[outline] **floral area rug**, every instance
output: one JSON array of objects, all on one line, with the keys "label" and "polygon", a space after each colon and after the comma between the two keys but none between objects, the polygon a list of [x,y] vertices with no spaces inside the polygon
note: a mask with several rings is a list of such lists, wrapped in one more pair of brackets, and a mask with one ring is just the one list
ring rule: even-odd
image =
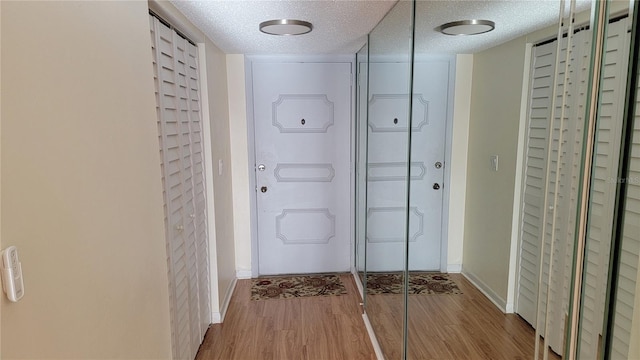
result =
[{"label": "floral area rug", "polygon": [[348,294],[338,275],[302,275],[298,276],[260,277],[252,280],[251,293],[251,300],[282,299],[304,297],[339,295]]},{"label": "floral area rug", "polygon": [[[427,295],[438,294],[462,294],[458,286],[447,274],[437,273],[430,273],[412,272],[409,274],[408,289],[408,294],[423,294]],[[402,273],[368,273],[366,281],[367,293],[371,295],[384,294],[402,294],[404,282]]]}]

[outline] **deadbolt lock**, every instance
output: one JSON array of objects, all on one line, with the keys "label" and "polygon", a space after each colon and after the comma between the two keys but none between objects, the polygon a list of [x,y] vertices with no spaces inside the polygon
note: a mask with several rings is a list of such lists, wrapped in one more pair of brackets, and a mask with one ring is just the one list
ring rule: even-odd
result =
[{"label": "deadbolt lock", "polygon": [[440,189],[440,185],[438,183],[434,183],[433,185],[433,189],[435,190],[439,190]]},{"label": "deadbolt lock", "polygon": [[442,163],[438,161],[439,162],[436,162],[434,166],[435,166],[436,169],[438,169],[442,168]]},{"label": "deadbolt lock", "polygon": [[260,190],[262,193],[266,193],[267,192],[267,188],[266,186],[262,186],[260,189]]}]

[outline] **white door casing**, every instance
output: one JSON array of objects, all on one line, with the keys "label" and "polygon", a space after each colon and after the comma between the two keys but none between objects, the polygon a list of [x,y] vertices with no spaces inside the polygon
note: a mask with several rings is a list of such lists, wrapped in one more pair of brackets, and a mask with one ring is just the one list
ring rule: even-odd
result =
[{"label": "white door casing", "polygon": [[351,62],[328,63],[314,62],[267,62],[253,61],[251,67],[252,76],[255,155],[256,207],[259,274],[279,274],[341,272],[350,270],[350,188]]},{"label": "white door casing", "polygon": [[[404,241],[407,236],[409,243],[409,271],[440,271],[446,268],[446,264],[441,264],[442,254],[447,242],[442,238],[442,220],[443,206],[446,126],[448,117],[448,101],[450,74],[450,64],[449,60],[427,59],[414,63],[413,102],[411,133],[412,141],[410,174],[411,180],[409,206],[407,210],[406,192],[408,116],[408,64],[399,62],[371,62],[369,66],[367,194],[367,271],[401,271],[404,267]],[[409,215],[408,235],[404,233],[407,211]]]}]

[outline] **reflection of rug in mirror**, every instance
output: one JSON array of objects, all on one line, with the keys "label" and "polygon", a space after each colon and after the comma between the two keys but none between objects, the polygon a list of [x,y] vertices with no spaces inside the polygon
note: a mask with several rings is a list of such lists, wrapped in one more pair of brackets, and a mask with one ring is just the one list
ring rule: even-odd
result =
[{"label": "reflection of rug in mirror", "polygon": [[[448,274],[438,273],[416,272],[409,272],[408,291],[409,294],[421,294],[425,295],[444,294],[463,294],[455,282],[449,278]],[[404,284],[403,273],[367,273],[366,285],[367,289],[367,294],[373,295],[382,294],[402,294]],[[361,278],[364,275],[360,274]]]},{"label": "reflection of rug in mirror", "polygon": [[342,283],[338,275],[299,275],[297,276],[285,276],[263,277],[252,279],[251,294],[251,300],[282,299],[304,297],[338,295],[347,294],[346,289]]}]

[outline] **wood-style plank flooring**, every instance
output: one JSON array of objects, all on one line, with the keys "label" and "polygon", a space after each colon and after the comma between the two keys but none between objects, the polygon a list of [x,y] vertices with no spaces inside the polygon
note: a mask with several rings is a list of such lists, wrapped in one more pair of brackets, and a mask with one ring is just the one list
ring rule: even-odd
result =
[{"label": "wood-style plank flooring", "polygon": [[210,327],[196,359],[201,360],[309,360],[313,359],[322,360],[337,359],[352,360],[372,360],[376,358],[362,318],[361,300],[351,274],[342,274],[341,279],[347,290],[348,295],[255,301],[250,300],[250,280],[239,280],[232,298],[223,324],[215,324]]},{"label": "wood-style plank flooring", "polygon": [[[516,314],[504,314],[472,284],[460,274],[449,274],[450,278],[456,282],[463,294],[451,295],[410,295],[408,299],[409,312],[408,331],[408,359],[417,360],[442,359],[496,359],[533,359],[535,330]],[[403,301],[401,295],[368,295],[367,300],[367,312],[386,359],[400,359],[402,352]],[[558,359],[553,353],[551,359]]]},{"label": "wood-style plank flooring", "polygon": [[[361,300],[351,274],[342,274],[341,278],[347,290],[348,295],[257,301],[250,300],[250,280],[239,280],[223,324],[212,325],[208,331],[196,360],[299,360],[310,359],[327,360],[376,359],[375,354],[361,316]],[[533,359],[534,345],[534,330],[516,314],[505,315],[460,274],[450,274],[463,293],[459,295],[422,295],[410,296],[409,347],[408,358],[413,360],[444,359]],[[401,295],[373,295],[368,297],[367,312],[387,360],[400,359],[402,352],[403,305]]]}]

